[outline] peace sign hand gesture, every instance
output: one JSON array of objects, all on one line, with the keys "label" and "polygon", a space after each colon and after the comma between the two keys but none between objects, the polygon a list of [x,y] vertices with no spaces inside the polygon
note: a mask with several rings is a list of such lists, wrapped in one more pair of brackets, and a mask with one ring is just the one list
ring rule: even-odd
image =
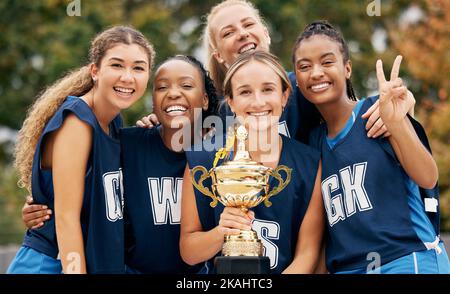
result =
[{"label": "peace sign hand gesture", "polygon": [[408,111],[415,102],[415,100],[412,94],[403,84],[402,79],[398,77],[400,65],[402,60],[402,56],[398,55],[395,60],[391,71],[390,80],[386,80],[381,59],[376,62],[376,71],[379,89],[379,110],[381,118],[386,125],[388,127],[393,124],[397,123],[404,119]]}]

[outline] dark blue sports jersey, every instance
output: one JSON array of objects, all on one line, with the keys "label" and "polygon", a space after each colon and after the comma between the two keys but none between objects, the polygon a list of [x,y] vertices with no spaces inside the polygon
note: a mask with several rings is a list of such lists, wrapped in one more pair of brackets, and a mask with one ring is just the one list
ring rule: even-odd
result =
[{"label": "dark blue sports jersey", "polygon": [[196,272],[199,268],[191,267],[182,261],[180,254],[179,245],[182,183],[186,160],[185,154],[172,151],[165,146],[159,133],[159,128],[146,129],[140,128],[129,128],[121,130],[120,134],[122,150],[122,166],[125,206],[126,264],[131,268],[143,273],[183,273]]},{"label": "dark blue sports jersey", "polygon": [[[35,202],[46,205],[54,211],[54,197],[51,170],[40,170],[40,155],[42,151],[42,143],[48,134],[60,128],[68,114],[72,113],[79,119],[91,126],[93,130],[92,148],[85,178],[85,187],[80,219],[83,236],[87,269],[87,273],[122,273],[124,269],[124,261],[122,201],[120,186],[120,145],[118,140],[112,137],[118,138],[118,127],[121,121],[119,115],[110,126],[111,137],[104,133],[90,107],[81,98],[69,96],[50,120],[46,126],[40,138],[35,151],[32,170],[32,194]],[[55,217],[51,217],[41,228],[28,230],[25,236],[23,244],[56,259],[59,251],[56,238]]]},{"label": "dark blue sports jersey", "polygon": [[[320,114],[314,105],[306,99],[296,85],[296,77],[294,72],[287,72],[293,90],[290,94],[287,104],[279,120],[279,133],[286,136],[297,140],[305,144],[308,144],[309,136],[312,129],[319,125],[320,121]],[[225,116],[233,116],[233,114],[227,103],[224,103],[219,109],[219,114],[225,124]],[[225,131],[228,128],[224,128]]]},{"label": "dark blue sports jersey", "polygon": [[408,192],[405,183],[406,173],[400,165],[388,140],[384,138],[374,139],[368,138],[365,129],[366,120],[362,119],[361,115],[376,101],[377,97],[372,97],[364,100],[360,111],[348,133],[331,148],[327,142],[327,131],[325,123],[318,127],[312,132],[310,144],[322,152],[322,192],[328,220],[328,230],[326,256],[328,270],[332,272],[362,268],[366,268],[373,260],[370,254],[378,253],[383,264],[415,251],[425,250],[426,248],[415,230],[408,201]]},{"label": "dark blue sports jersey", "polygon": [[[291,181],[284,190],[270,199],[272,206],[267,208],[263,203],[252,209],[255,213],[255,219],[253,226],[264,246],[264,254],[270,258],[271,273],[280,273],[292,262],[295,252],[299,230],[310,200],[314,185],[320,158],[320,154],[308,146],[281,135],[283,143],[279,164],[292,168],[292,176]],[[211,198],[204,195],[194,187],[197,207],[201,223],[204,231],[209,230],[217,226],[223,207],[220,203],[214,209],[210,207]],[[192,151],[186,153],[190,169],[200,164],[209,170],[212,166],[216,152],[198,151]],[[209,177],[203,184],[211,190],[211,181]],[[270,183],[271,189],[279,183],[272,177]],[[283,171],[282,177],[285,178]]]}]

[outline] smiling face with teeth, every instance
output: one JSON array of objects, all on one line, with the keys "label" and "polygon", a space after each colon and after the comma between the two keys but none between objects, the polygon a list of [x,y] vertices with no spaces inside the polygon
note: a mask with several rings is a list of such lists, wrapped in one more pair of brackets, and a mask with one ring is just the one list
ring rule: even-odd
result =
[{"label": "smiling face with teeth", "polygon": [[212,40],[216,49],[214,56],[218,62],[226,65],[227,67],[233,63],[240,54],[256,49],[260,50],[269,51],[270,38],[267,29],[263,24],[261,20],[250,7],[239,3],[233,5],[227,6],[218,11],[214,16],[211,21]]},{"label": "smiling face with teeth", "polygon": [[208,97],[206,93],[202,76],[198,69],[193,65],[183,60],[175,59],[169,59],[158,68],[155,74],[153,93],[153,110],[164,128],[173,128],[172,123],[183,118],[188,119],[191,124],[197,120],[202,111],[208,109]]},{"label": "smiling face with teeth", "polygon": [[142,96],[146,89],[149,77],[149,63],[148,56],[144,49],[136,44],[126,45],[128,44],[118,44],[107,50],[105,55],[102,59],[99,68],[94,64],[91,65],[91,74],[97,80],[94,92],[94,105],[103,105],[106,109],[110,109],[115,112],[128,108]]},{"label": "smiling face with teeth", "polygon": [[298,85],[302,93],[312,103],[318,105],[332,103],[338,101],[348,101],[348,97],[346,87],[346,79],[349,79],[351,75],[351,61],[344,62],[343,55],[339,44],[325,35],[314,35],[300,42],[295,53],[295,71]]},{"label": "smiling face with teeth", "polygon": [[289,90],[283,91],[282,78],[268,65],[256,60],[250,60],[235,71],[231,79],[232,97],[227,96],[227,101],[231,109],[241,121],[251,128],[260,131],[264,131],[273,128],[278,128],[279,117],[281,116],[283,107],[286,105],[289,94]]}]

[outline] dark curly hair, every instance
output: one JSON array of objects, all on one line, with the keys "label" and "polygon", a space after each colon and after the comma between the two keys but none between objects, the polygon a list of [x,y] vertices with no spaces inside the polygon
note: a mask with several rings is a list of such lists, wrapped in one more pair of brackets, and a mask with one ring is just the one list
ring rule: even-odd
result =
[{"label": "dark curly hair", "polygon": [[[345,64],[349,59],[349,50],[346,42],[341,33],[334,27],[330,23],[325,20],[318,20],[320,21],[315,21],[308,25],[306,27],[302,33],[298,37],[294,45],[292,53],[292,60],[295,65],[295,53],[299,46],[302,41],[311,37],[315,35],[324,35],[328,37],[332,40],[340,44],[341,51]],[[350,79],[346,79],[346,84],[347,94],[350,100],[356,101],[357,99]]]},{"label": "dark curly hair", "polygon": [[174,60],[179,60],[184,61],[192,65],[198,69],[203,79],[206,95],[207,93],[209,103],[208,105],[208,109],[202,111],[202,118],[203,120],[207,117],[211,115],[217,115],[218,111],[219,98],[213,81],[210,77],[209,72],[205,69],[203,65],[199,60],[192,56],[186,55],[176,55],[168,58],[159,65],[158,68],[169,61]]}]

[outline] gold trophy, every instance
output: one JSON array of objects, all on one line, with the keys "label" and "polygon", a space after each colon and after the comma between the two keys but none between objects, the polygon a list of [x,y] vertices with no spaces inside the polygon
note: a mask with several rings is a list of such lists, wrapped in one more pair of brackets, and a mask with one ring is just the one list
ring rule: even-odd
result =
[{"label": "gold trophy", "polygon": [[[214,208],[219,202],[226,206],[239,208],[245,212],[263,202],[268,208],[272,204],[269,199],[280,192],[290,183],[292,169],[282,165],[278,166],[275,170],[252,160],[245,146],[248,133],[245,127],[241,124],[236,131],[236,135],[232,128],[228,133],[225,147],[218,151],[212,168],[208,172],[204,166],[196,166],[191,171],[193,185],[203,194],[212,198],[210,206]],[[222,250],[222,257],[217,257],[215,261],[217,273],[270,273],[269,259],[263,256],[263,247],[261,241],[254,230],[241,230],[240,235],[225,235]],[[224,157],[234,144],[234,137],[238,138],[235,158],[216,167],[218,159]],[[269,180],[271,176],[278,180],[278,186],[269,191]],[[211,176],[212,184],[211,190],[204,186],[202,182]],[[279,171],[284,171],[286,175],[285,181],[280,174]],[[201,173],[197,183],[195,175],[200,171]]]}]

